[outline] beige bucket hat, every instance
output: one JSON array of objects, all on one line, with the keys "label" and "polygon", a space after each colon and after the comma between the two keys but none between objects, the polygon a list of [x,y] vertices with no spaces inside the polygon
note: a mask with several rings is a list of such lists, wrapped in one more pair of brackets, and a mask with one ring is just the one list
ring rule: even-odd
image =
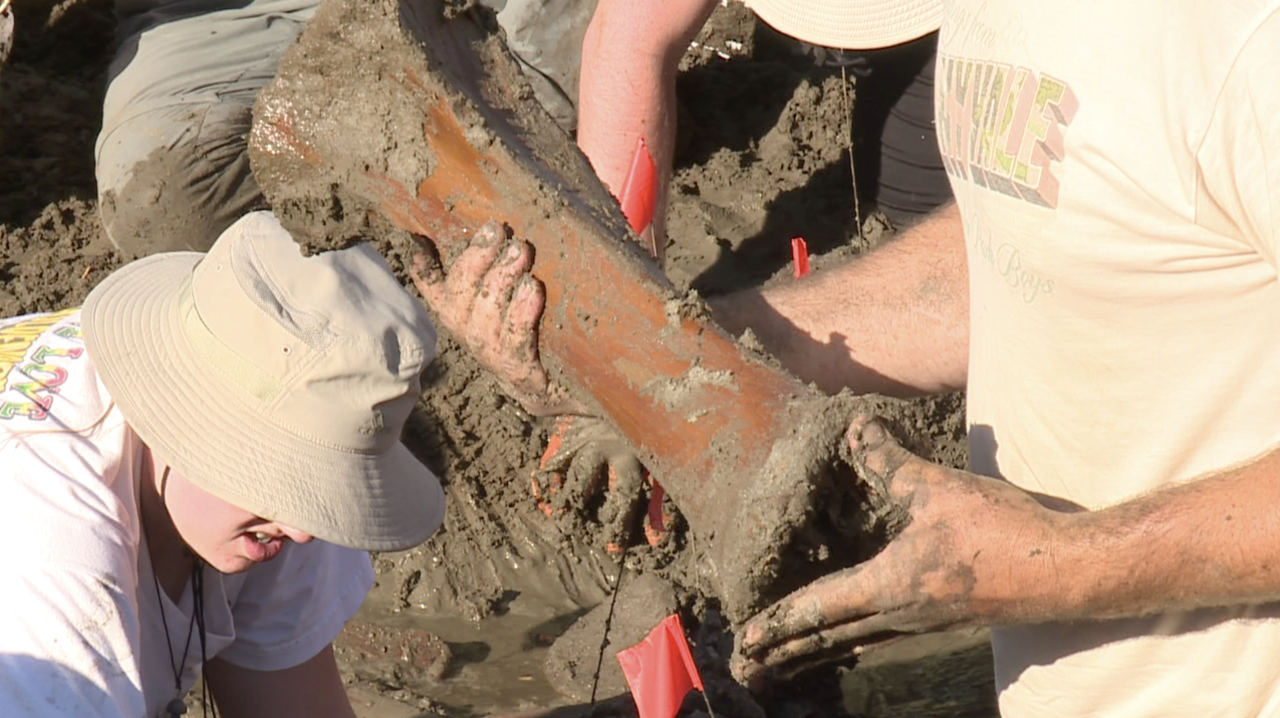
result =
[{"label": "beige bucket hat", "polygon": [[184,252],[155,255],[133,262],[109,276],[89,296],[81,311],[85,343],[102,381],[142,440],[198,487],[245,510],[340,545],[369,550],[402,550],[424,541],[443,522],[444,496],[437,478],[400,443],[400,433],[421,389],[420,374],[434,353],[435,331],[423,306],[403,289],[380,254],[368,245],[303,257],[297,244],[269,212],[246,215],[223,233],[207,254]]},{"label": "beige bucket hat", "polygon": [[833,48],[868,50],[892,46],[916,39],[940,28],[943,14],[943,0],[743,0],[765,22],[781,32],[806,42]]}]

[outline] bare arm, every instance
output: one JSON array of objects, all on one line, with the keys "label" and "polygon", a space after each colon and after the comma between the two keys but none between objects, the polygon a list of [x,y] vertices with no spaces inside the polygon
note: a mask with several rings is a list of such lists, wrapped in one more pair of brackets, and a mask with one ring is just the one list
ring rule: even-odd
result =
[{"label": "bare arm", "polygon": [[1066,531],[1053,547],[1056,560],[1078,574],[1064,586],[1067,613],[1087,617],[1125,616],[1192,608],[1280,601],[1280,506],[1280,452],[1272,452],[1251,463],[1189,483],[1156,492],[1098,512],[1076,514],[1063,518]]},{"label": "bare arm", "polygon": [[327,647],[313,658],[295,667],[278,671],[257,671],[244,668],[215,658],[209,662],[206,671],[220,714],[227,718],[356,718],[346,694],[337,667],[332,647]]},{"label": "bare arm", "polygon": [[790,371],[830,392],[848,387],[858,393],[879,392],[900,397],[962,388],[966,380],[968,353],[968,291],[965,243],[958,209],[951,204],[940,209],[890,242],[841,266],[825,269],[798,281],[736,293],[711,301],[716,319],[729,331],[739,333],[748,328]]},{"label": "bare arm", "polygon": [[911,523],[873,560],[826,577],[800,589],[751,620],[745,632],[744,653],[750,659],[736,668],[747,677],[769,668],[789,673],[832,658],[833,650],[848,652],[889,635],[977,625],[1002,625],[1128,617],[1202,608],[1280,601],[1280,473],[1280,450],[1245,465],[1147,494],[1101,511],[1054,512],[1009,483],[928,463],[907,453],[874,422],[850,429],[851,446],[867,471],[883,479],[891,498],[911,513]]},{"label": "bare arm", "polygon": [[671,0],[656,8],[653,4],[631,0],[600,0],[584,40],[579,92],[578,143],[606,187],[616,196],[621,193],[639,138],[643,136],[657,167],[659,180],[654,223],[654,232],[660,260],[665,240],[665,212],[675,136],[675,82],[679,61],[715,6],[715,0]]}]

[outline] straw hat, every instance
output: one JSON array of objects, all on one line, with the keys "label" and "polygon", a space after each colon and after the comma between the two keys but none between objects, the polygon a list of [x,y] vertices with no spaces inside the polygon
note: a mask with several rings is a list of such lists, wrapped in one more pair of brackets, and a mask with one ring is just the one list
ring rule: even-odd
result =
[{"label": "straw hat", "polygon": [[806,42],[829,47],[862,50],[882,48],[910,41],[937,30],[941,25],[944,0],[743,0],[762,20],[781,32]]},{"label": "straw hat", "polygon": [[434,352],[435,333],[424,307],[404,290],[378,252],[367,245],[306,257],[271,213],[249,214],[223,233],[208,253],[165,253],[138,260],[112,274],[90,294],[82,310],[82,328],[87,348],[103,383],[136,433],[178,472],[204,490],[243,509],[339,545],[370,550],[402,550],[423,541],[442,523],[444,496],[437,478],[400,443],[400,432],[420,392],[420,374]]}]

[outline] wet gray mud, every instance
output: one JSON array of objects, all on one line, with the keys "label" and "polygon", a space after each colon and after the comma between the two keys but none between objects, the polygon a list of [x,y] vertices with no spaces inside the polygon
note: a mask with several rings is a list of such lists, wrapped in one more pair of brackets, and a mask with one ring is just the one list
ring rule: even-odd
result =
[{"label": "wet gray mud", "polygon": [[868,557],[903,521],[877,492],[860,491],[854,472],[830,469],[840,463],[844,429],[857,413],[911,411],[907,405],[852,396],[822,397],[763,358],[735,346],[691,300],[683,301],[623,236],[623,221],[569,138],[541,108],[495,35],[469,15],[450,20],[442,2],[331,0],[321,7],[257,102],[251,153],[256,176],[278,214],[310,247],[343,246],[351,231],[334,222],[358,207],[401,230],[380,235],[426,237],[442,256],[454,253],[496,216],[533,244],[538,256],[532,271],[545,284],[549,307],[541,331],[542,356],[560,381],[628,438],[672,497],[703,548],[697,569],[733,623],[741,621],[804,582]]},{"label": "wet gray mud", "polygon": [[[637,539],[619,562],[607,551],[589,506],[571,523],[547,518],[530,497],[530,482],[550,426],[521,412],[452,340],[445,335],[405,439],[444,481],[450,505],[443,530],[412,551],[375,556],[378,583],[360,613],[336,643],[340,664],[360,715],[372,718],[424,715],[469,716],[521,712],[575,714],[593,675],[606,622],[610,633],[606,659],[641,636],[661,606],[681,609],[717,715],[995,715],[989,651],[982,634],[930,638],[868,658],[856,667],[831,668],[753,696],[729,679],[726,669],[733,636],[707,579],[707,545],[689,532],[675,505],[670,535],[655,547]],[[851,212],[845,83],[838,72],[815,66],[737,6],[720,8],[685,58],[679,83],[681,135],[669,206],[668,276],[677,298],[694,289],[705,296],[789,278],[789,237],[805,235],[817,270],[884,240],[891,232],[869,211],[861,234]],[[0,304],[6,315],[75,305],[119,261],[98,224],[92,169],[92,142],[97,129],[113,22],[107,0],[16,0],[17,44],[0,82]],[[962,398],[951,396],[875,406],[909,448],[943,463],[964,465]],[[330,237],[347,240],[380,228],[363,208],[346,208]],[[597,690],[605,715],[630,715],[611,665]],[[623,589],[656,580],[671,593],[660,601],[625,589],[610,621],[604,620],[610,592],[621,574]],[[786,557],[762,569],[781,591],[804,581]],[[380,243],[396,263],[415,246],[400,234]],[[821,554],[822,539],[802,535],[791,543],[799,551]],[[846,518],[875,516],[837,508],[825,520],[848,529]],[[378,153],[389,171],[421,159]],[[706,710],[700,699],[691,695],[684,715]],[[772,487],[763,481],[751,489],[766,497]],[[818,481],[837,481],[817,467]],[[855,524],[853,533],[864,537],[869,527]]]}]

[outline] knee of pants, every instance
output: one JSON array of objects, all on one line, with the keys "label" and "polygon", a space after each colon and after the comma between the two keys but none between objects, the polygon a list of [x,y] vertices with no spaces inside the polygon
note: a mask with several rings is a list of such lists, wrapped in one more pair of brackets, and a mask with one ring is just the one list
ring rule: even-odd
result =
[{"label": "knee of pants", "polygon": [[121,15],[118,36],[119,47],[111,66],[95,160],[102,218],[110,239],[126,254],[139,255],[164,249],[206,249],[225,227],[247,211],[263,207],[245,152],[253,102],[261,88],[275,75],[282,55],[314,12],[319,0],[122,0],[116,4]]},{"label": "knee of pants", "polygon": [[598,0],[480,0],[497,12],[496,19],[504,31],[508,47],[519,62],[533,89],[536,99],[566,131],[573,132],[576,128],[576,112],[582,43]]},{"label": "knee of pants", "polygon": [[219,105],[187,105],[150,111],[113,127],[100,141],[97,170],[100,215],[110,240],[128,258],[164,251],[207,250],[226,227],[247,212],[263,208],[267,205],[252,175],[247,154],[247,135],[251,120],[250,108]]}]

